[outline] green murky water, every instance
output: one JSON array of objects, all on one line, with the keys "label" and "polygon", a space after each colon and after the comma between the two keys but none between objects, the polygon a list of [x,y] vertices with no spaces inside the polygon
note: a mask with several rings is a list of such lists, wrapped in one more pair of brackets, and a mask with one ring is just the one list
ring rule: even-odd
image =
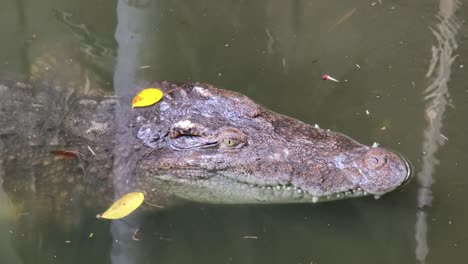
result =
[{"label": "green murky water", "polygon": [[[76,46],[88,46],[101,80],[118,94],[125,94],[125,88],[142,79],[155,80],[202,81],[244,93],[271,109],[323,127],[342,132],[368,145],[376,142],[402,153],[413,162],[416,177],[407,187],[376,200],[368,198],[313,205],[247,206],[213,206],[190,204],[162,212],[143,220],[139,241],[132,241],[132,219],[111,224],[93,219],[94,212],[75,211],[73,228],[61,228],[59,219],[50,219],[45,215],[24,212],[10,201],[5,191],[0,188],[0,263],[319,263],[464,263],[468,247],[467,179],[468,163],[468,76],[468,29],[465,24],[468,11],[464,3],[449,0],[429,1],[164,1],[138,0],[114,1],[51,1],[1,0],[0,5],[0,70],[2,76],[34,76],[41,60],[49,56],[67,58],[76,53]],[[73,31],[54,17],[53,8],[70,12],[75,25],[83,23],[96,39],[85,38],[79,34],[80,26]],[[59,67],[45,70],[49,76],[57,75],[79,79],[85,76]],[[325,72],[338,79],[339,83],[320,80]]]}]

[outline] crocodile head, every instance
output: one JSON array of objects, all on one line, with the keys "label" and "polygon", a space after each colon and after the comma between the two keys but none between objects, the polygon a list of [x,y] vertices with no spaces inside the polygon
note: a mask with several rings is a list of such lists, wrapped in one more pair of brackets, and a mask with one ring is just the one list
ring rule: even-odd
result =
[{"label": "crocodile head", "polygon": [[137,128],[136,134],[140,143],[151,150],[139,162],[139,181],[142,188],[157,191],[162,190],[178,197],[195,201],[215,203],[287,203],[318,202],[370,195],[380,196],[397,188],[410,179],[410,164],[401,156],[391,151],[378,147],[365,146],[342,134],[319,128],[268,110],[242,95],[201,83],[180,86],[164,83],[159,85],[167,93],[161,102],[150,108],[134,109],[133,126]]}]

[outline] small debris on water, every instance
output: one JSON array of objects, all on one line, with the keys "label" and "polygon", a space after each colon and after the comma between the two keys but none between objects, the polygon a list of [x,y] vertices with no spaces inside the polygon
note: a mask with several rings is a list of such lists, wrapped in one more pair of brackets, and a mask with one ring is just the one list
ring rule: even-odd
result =
[{"label": "small debris on water", "polygon": [[441,133],[440,132],[440,136],[446,140],[448,141],[449,140],[446,136]]},{"label": "small debris on water", "polygon": [[344,15],[340,17],[330,29],[331,30],[337,26],[338,26],[351,18],[357,9],[355,8],[351,8],[353,9],[348,10]]},{"label": "small debris on water", "polygon": [[140,69],[150,68],[150,65],[143,65],[145,66],[141,66]]},{"label": "small debris on water", "polygon": [[94,233],[90,233],[89,236],[89,238],[92,238],[94,235]]},{"label": "small debris on water", "polygon": [[145,203],[146,204],[153,207],[160,208],[164,208],[164,206],[151,203],[147,201],[144,201]]},{"label": "small debris on water", "polygon": [[366,115],[370,115],[369,109],[368,111],[366,108],[365,112],[366,110]]},{"label": "small debris on water", "polygon": [[221,76],[223,74],[219,72],[218,75],[219,76]]},{"label": "small debris on water", "polygon": [[384,131],[388,128],[386,126],[382,126],[380,129],[382,131]]},{"label": "small debris on water", "polygon": [[141,240],[140,239],[138,235],[138,233],[140,229],[140,227],[139,227],[133,232],[132,236],[132,240],[137,241]]},{"label": "small debris on water", "polygon": [[361,68],[359,64],[355,64],[356,67],[360,69]]},{"label": "small debris on water", "polygon": [[322,76],[322,80],[329,80],[337,82],[339,82],[338,80],[330,76],[330,75],[325,74],[323,75]]},{"label": "small debris on water", "polygon": [[72,242],[70,240],[66,240],[65,243],[70,244]]},{"label": "small debris on water", "polygon": [[411,82],[413,86],[414,88],[415,86],[415,85],[414,81],[411,81]]},{"label": "small debris on water", "polygon": [[28,215],[31,213],[26,213],[28,212],[24,213],[21,213],[17,215],[19,217]]},{"label": "small debris on water", "polygon": [[244,239],[258,239],[258,237],[256,236],[247,235],[242,238]]},{"label": "small debris on water", "polygon": [[464,65],[462,64],[463,65],[459,65],[459,68],[464,68]]},{"label": "small debris on water", "polygon": [[375,6],[376,4],[376,2],[372,2],[371,5],[371,6]]},{"label": "small debris on water", "polygon": [[94,156],[96,156],[95,152],[92,150],[90,146],[87,146],[89,150],[92,154]]}]

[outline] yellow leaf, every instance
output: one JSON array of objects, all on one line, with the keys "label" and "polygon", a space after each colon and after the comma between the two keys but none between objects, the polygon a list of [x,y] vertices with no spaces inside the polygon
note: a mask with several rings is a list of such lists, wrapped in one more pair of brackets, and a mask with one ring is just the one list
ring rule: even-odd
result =
[{"label": "yellow leaf", "polygon": [[160,89],[156,88],[148,88],[143,90],[134,97],[132,101],[132,108],[139,107],[145,107],[150,106],[160,101],[163,96],[163,92]]},{"label": "yellow leaf", "polygon": [[97,215],[98,218],[111,219],[119,219],[125,217],[136,209],[142,204],[144,200],[144,196],[142,192],[132,192],[123,196],[112,204],[111,207],[106,210],[102,215]]}]

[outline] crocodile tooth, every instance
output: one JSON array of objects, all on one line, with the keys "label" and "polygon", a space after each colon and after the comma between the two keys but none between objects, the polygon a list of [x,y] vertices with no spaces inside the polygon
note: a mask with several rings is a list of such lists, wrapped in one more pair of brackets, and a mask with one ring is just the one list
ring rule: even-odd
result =
[{"label": "crocodile tooth", "polygon": [[317,196],[313,196],[312,198],[312,202],[314,203],[318,202],[319,198]]},{"label": "crocodile tooth", "polygon": [[337,196],[335,197],[340,198],[341,197],[341,193],[339,193],[335,195]]},{"label": "crocodile tooth", "polygon": [[277,185],[279,186],[276,186],[277,191],[278,190],[281,190],[281,186]]},{"label": "crocodile tooth", "polygon": [[296,189],[296,192],[300,194],[301,192],[302,194],[302,190],[300,189]]},{"label": "crocodile tooth", "polygon": [[375,200],[376,199],[378,199],[382,196],[380,195],[376,195],[378,194],[374,195]]},{"label": "crocodile tooth", "polygon": [[292,188],[291,187],[287,187],[286,190],[288,191],[292,191]]},{"label": "crocodile tooth", "polygon": [[267,188],[267,190],[271,190],[272,188],[273,187],[269,186],[265,188]]}]

